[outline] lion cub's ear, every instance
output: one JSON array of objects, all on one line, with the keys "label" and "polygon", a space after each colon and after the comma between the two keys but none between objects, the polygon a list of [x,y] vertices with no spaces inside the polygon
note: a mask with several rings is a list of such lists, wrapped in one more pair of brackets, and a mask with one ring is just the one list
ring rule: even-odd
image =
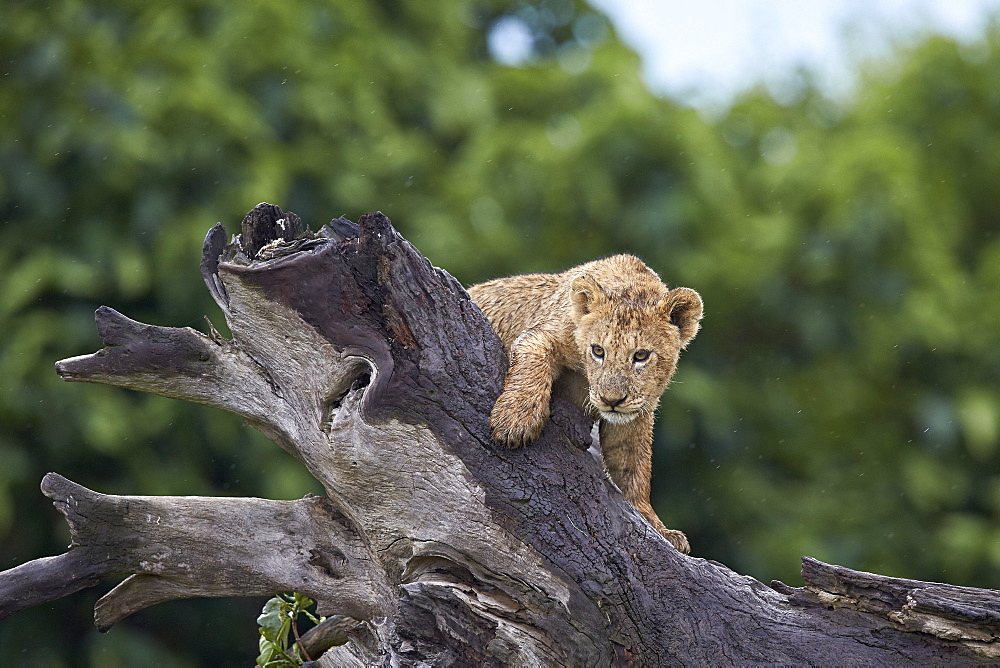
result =
[{"label": "lion cub's ear", "polygon": [[607,301],[607,295],[600,285],[591,275],[582,275],[576,277],[571,284],[571,296],[573,307],[573,318],[577,321],[585,315],[591,312]]},{"label": "lion cub's ear", "polygon": [[684,287],[679,287],[669,291],[662,303],[670,322],[679,328],[682,347],[685,347],[698,332],[703,312],[703,302],[698,293],[692,289]]}]

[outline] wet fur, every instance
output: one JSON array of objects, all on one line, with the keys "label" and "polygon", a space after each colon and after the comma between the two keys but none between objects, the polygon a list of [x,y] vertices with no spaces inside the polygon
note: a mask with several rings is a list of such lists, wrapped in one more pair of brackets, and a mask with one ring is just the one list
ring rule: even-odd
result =
[{"label": "wet fur", "polygon": [[[511,447],[521,447],[538,437],[548,417],[552,394],[570,400],[598,421],[602,453],[608,473],[627,498],[661,534],[683,553],[690,550],[684,533],[664,527],[649,502],[654,414],[661,395],[674,375],[680,352],[697,333],[703,309],[699,294],[688,288],[669,289],[638,257],[617,255],[587,263],[558,274],[530,274],[498,279],[470,287],[469,292],[507,348],[511,360],[504,389],[493,408],[490,421],[494,439]],[[645,361],[635,359],[643,351],[650,353]]]}]

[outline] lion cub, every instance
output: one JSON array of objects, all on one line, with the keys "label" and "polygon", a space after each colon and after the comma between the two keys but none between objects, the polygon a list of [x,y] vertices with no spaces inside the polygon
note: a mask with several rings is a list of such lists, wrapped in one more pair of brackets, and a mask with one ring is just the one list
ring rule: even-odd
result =
[{"label": "lion cub", "polygon": [[632,255],[617,255],[581,265],[559,274],[530,274],[498,279],[470,287],[468,291],[488,319],[509,352],[510,364],[502,393],[493,407],[490,422],[494,439],[511,447],[520,447],[537,438],[549,416],[552,394],[571,400],[594,419],[599,419],[601,449],[607,472],[627,498],[664,537],[683,553],[690,549],[684,533],[664,527],[649,502],[654,415],[660,396],[674,375],[680,352],[697,333],[704,308],[699,294],[690,288],[668,289],[648,266]]}]

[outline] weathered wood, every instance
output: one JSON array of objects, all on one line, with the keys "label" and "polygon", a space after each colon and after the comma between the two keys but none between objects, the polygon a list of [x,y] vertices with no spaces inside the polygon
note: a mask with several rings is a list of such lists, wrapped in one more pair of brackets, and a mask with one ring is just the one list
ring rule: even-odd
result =
[{"label": "weathered wood", "polygon": [[820,605],[836,608],[847,608],[872,613],[892,622],[898,628],[930,634],[946,640],[965,642],[987,655],[1000,656],[1000,645],[990,645],[1000,638],[1000,598],[998,591],[891,577],[853,570],[804,557],[802,571],[806,587],[794,590],[779,582],[773,583],[775,587],[789,594],[791,600],[800,605]]},{"label": "weathered wood", "polygon": [[326,497],[287,502],[252,499],[111,496],[98,494],[51,473],[42,486],[69,521],[74,544],[67,554],[0,572],[0,615],[67,594],[113,573],[129,577],[97,603],[97,624],[102,630],[146,606],[178,597],[256,595],[296,590],[317,598],[322,613],[340,615],[329,637],[348,642],[325,651],[316,666],[389,664],[552,665],[776,663],[809,664],[984,663],[997,655],[997,592],[885,578],[805,561],[806,587],[766,586],[713,562],[678,554],[621,496],[590,452],[592,427],[573,406],[557,400],[541,438],[526,449],[507,450],[490,441],[488,417],[506,367],[505,352],[484,317],[455,279],[432,266],[377,213],[364,216],[358,225],[339,218],[313,236],[294,215],[262,203],[247,216],[233,244],[219,225],[207,234],[201,265],[207,287],[222,310],[234,338],[138,323],[102,306],[96,314],[105,349],[56,364],[66,380],[107,383],[202,403],[239,414],[300,460],[325,489]]},{"label": "weathered wood", "polygon": [[57,599],[98,584],[110,572],[87,550],[78,548],[57,556],[39,558],[3,572],[0,576],[0,620],[18,611]]}]

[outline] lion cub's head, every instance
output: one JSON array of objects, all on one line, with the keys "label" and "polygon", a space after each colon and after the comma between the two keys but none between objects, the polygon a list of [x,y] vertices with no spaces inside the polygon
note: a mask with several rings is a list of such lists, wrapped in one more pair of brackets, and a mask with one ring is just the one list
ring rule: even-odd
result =
[{"label": "lion cub's head", "polygon": [[589,400],[602,419],[615,423],[629,422],[642,412],[654,410],[662,393],[674,375],[680,352],[697,333],[703,310],[702,300],[695,290],[681,287],[670,290],[658,281],[618,290],[606,290],[592,275],[580,275],[571,284],[577,351],[581,355],[589,386]]}]

